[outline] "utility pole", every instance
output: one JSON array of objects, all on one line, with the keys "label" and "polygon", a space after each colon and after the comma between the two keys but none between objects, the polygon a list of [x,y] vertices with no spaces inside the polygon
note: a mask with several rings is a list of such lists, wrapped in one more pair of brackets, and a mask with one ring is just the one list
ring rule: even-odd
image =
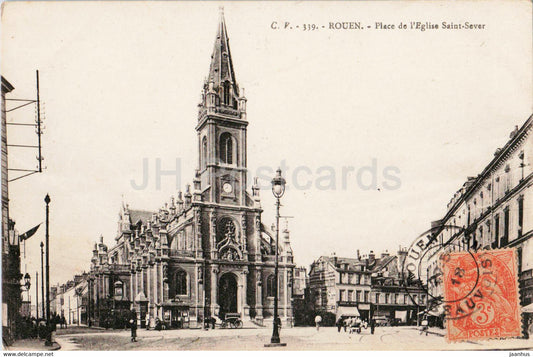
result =
[{"label": "utility pole", "polygon": [[40,71],[36,70],[36,78],[37,106],[37,125],[38,147],[38,172],[42,172],[42,165],[41,146],[41,125],[40,104],[39,82],[39,72]]},{"label": "utility pole", "polygon": [[41,149],[41,137],[43,133],[44,125],[42,125],[40,101],[39,78],[39,71],[36,69],[36,99],[24,99],[16,98],[6,99],[6,101],[10,101],[16,103],[22,103],[13,108],[5,110],[5,114],[14,111],[32,104],[36,104],[36,116],[35,123],[19,122],[12,122],[5,124],[8,125],[17,126],[34,127],[36,131],[38,139],[37,145],[33,145],[25,143],[7,144],[8,147],[31,149],[38,149],[37,161],[38,161],[37,169],[33,168],[25,168],[21,167],[13,168],[8,168],[8,172],[17,172],[20,176],[8,179],[8,183],[31,175],[37,173],[41,173],[43,169],[42,161],[43,159]]}]

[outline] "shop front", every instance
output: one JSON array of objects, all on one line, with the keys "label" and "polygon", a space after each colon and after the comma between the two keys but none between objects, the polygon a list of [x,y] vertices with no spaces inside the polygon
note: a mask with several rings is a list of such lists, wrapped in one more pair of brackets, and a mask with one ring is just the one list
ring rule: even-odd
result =
[{"label": "shop front", "polygon": [[177,300],[168,300],[162,303],[163,321],[164,325],[168,328],[176,329],[189,328],[190,326],[190,306],[185,302]]}]

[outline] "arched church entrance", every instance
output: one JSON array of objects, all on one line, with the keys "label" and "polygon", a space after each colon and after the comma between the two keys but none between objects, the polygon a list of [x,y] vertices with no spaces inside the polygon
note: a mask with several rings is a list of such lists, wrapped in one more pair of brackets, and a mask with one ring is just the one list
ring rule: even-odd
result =
[{"label": "arched church entrance", "polygon": [[238,290],[237,277],[232,273],[226,273],[221,276],[219,281],[218,294],[218,304],[220,308],[219,317],[222,319],[224,319],[226,313],[234,313],[238,312]]}]

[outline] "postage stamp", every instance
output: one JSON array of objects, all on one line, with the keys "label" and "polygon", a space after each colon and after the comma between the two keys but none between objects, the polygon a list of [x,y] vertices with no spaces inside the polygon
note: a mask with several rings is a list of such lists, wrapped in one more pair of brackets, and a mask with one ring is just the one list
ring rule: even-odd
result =
[{"label": "postage stamp", "polygon": [[502,250],[470,252],[457,252],[443,253],[441,259],[443,266],[444,298],[447,303],[443,306],[446,312],[447,341],[479,340],[484,339],[517,337],[521,336],[520,327],[519,298],[517,282],[517,266],[515,249],[503,249]]}]

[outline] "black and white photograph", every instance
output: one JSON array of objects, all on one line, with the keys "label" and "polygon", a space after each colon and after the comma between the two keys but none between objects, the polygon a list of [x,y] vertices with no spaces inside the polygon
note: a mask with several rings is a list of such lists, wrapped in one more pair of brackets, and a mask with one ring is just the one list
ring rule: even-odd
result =
[{"label": "black and white photograph", "polygon": [[504,351],[504,356],[528,356],[533,347],[533,19],[531,1],[3,1],[1,14],[2,146],[2,332],[4,356],[29,356],[26,351],[41,351],[40,356],[87,351],[155,351],[356,351],[372,355],[379,351],[439,351],[447,355]]}]

